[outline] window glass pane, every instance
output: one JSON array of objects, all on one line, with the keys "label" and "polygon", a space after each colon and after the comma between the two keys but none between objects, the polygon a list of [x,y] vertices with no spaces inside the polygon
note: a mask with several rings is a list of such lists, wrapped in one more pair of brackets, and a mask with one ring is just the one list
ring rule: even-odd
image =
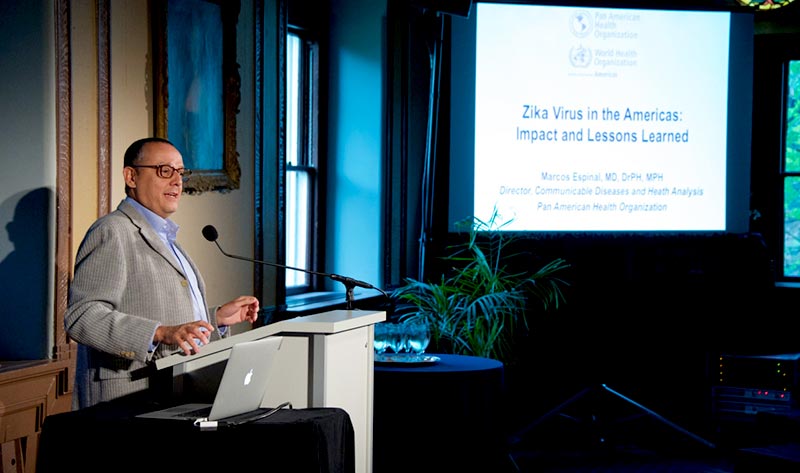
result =
[{"label": "window glass pane", "polygon": [[785,168],[787,172],[800,172],[800,60],[794,60],[789,62],[789,71],[787,80],[786,103],[786,113],[785,156],[786,166]]},{"label": "window glass pane", "polygon": [[298,36],[289,33],[287,40],[287,69],[286,92],[287,101],[286,116],[287,123],[286,132],[286,158],[287,164],[292,165],[298,164],[298,147],[299,129],[298,122],[301,118],[300,97],[300,86],[301,48],[301,42]]},{"label": "window glass pane", "polygon": [[316,119],[318,112],[317,102],[316,101],[318,96],[316,92],[318,86],[317,81],[317,59],[318,44],[310,44],[308,50],[309,66],[308,83],[307,87],[308,93],[308,97],[311,98],[308,120],[308,127],[310,132],[309,136],[308,151],[308,155],[305,162],[307,166],[317,167],[317,154],[315,150],[317,145],[315,138],[310,138],[316,136]]},{"label": "window glass pane", "polygon": [[[308,248],[308,220],[310,204],[309,200],[308,177],[307,173],[300,171],[287,170],[287,177],[286,240],[286,262],[288,266],[307,269],[308,264],[307,257],[309,253]],[[309,274],[300,271],[286,270],[286,288],[309,285]]]},{"label": "window glass pane", "polygon": [[784,181],[784,261],[783,268],[784,276],[789,277],[800,277],[800,177],[795,176],[793,177],[786,177]]}]

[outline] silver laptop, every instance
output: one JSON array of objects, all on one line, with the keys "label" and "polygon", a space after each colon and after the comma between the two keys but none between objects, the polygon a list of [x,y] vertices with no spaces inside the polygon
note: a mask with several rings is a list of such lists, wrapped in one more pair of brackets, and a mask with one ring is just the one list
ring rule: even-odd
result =
[{"label": "silver laptop", "polygon": [[241,342],[234,345],[225,366],[219,386],[212,404],[202,403],[189,403],[138,415],[135,417],[144,418],[169,419],[200,421],[216,421],[258,411],[266,390],[277,353],[280,348],[283,337],[272,336],[252,341]]}]

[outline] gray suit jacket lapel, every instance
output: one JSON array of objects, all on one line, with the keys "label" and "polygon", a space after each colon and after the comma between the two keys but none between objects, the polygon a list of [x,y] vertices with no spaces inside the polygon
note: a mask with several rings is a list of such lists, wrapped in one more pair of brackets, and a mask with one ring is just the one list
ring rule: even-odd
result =
[{"label": "gray suit jacket lapel", "polygon": [[124,201],[119,205],[119,210],[126,214],[130,218],[132,222],[139,230],[140,234],[150,247],[160,255],[186,279],[186,276],[172,251],[166,246],[161,238],[155,232],[147,221],[136,208]]}]

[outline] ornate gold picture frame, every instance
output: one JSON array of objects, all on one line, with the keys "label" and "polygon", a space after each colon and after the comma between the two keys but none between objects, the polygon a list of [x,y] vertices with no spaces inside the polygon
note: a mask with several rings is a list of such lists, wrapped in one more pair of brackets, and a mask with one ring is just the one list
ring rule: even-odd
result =
[{"label": "ornate gold picture frame", "polygon": [[195,194],[210,191],[226,192],[239,188],[241,174],[236,146],[236,116],[239,110],[241,81],[236,56],[236,31],[240,5],[239,0],[150,0],[153,23],[153,69],[155,128],[156,135],[170,140],[182,154],[185,168],[193,170],[184,185],[184,193]]}]

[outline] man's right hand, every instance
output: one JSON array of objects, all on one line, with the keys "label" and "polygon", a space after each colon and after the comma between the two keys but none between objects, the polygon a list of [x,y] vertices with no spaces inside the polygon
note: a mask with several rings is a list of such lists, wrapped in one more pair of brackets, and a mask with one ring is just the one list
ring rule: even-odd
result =
[{"label": "man's right hand", "polygon": [[214,330],[213,326],[207,322],[203,321],[197,321],[175,326],[159,326],[156,330],[154,342],[176,345],[183,350],[186,355],[199,352],[200,346],[209,343],[208,334]]}]

